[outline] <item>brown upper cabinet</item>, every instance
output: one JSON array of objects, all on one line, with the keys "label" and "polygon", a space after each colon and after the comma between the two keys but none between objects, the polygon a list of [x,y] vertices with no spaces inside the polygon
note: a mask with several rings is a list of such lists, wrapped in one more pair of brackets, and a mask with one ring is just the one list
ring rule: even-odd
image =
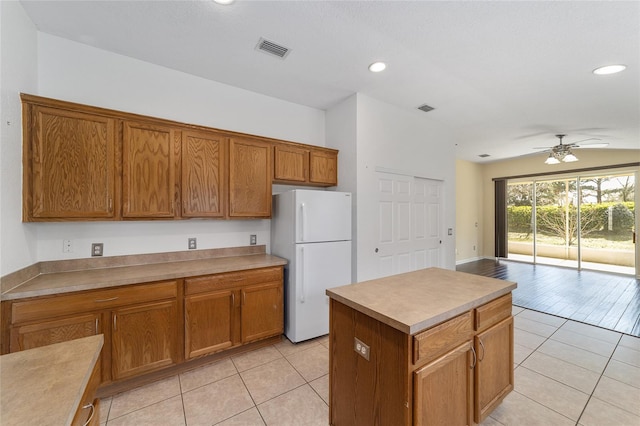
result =
[{"label": "brown upper cabinet", "polygon": [[298,146],[281,143],[274,146],[274,182],[278,183],[320,186],[333,186],[337,185],[337,151],[331,149],[310,147],[305,148]]},{"label": "brown upper cabinet", "polygon": [[229,168],[229,217],[258,217],[269,218],[271,214],[271,144],[258,139],[244,138],[230,138]]},{"label": "brown upper cabinet", "polygon": [[127,218],[171,218],[175,215],[176,165],[176,150],[179,146],[175,139],[175,130],[170,127],[157,125],[149,123],[124,121],[123,126],[123,206],[122,217]]},{"label": "brown upper cabinet", "polygon": [[103,116],[35,105],[31,110],[26,109],[23,114],[24,126],[24,152],[23,221],[102,219],[107,220],[114,218],[116,195],[116,172],[115,167],[116,145],[115,120]]},{"label": "brown upper cabinet", "polygon": [[337,150],[236,133],[96,107],[22,94],[23,112],[23,221],[141,220],[146,219],[221,218],[269,218],[271,214],[271,183],[319,186],[333,186],[337,184]]},{"label": "brown upper cabinet", "polygon": [[224,217],[226,213],[226,201],[228,197],[227,184],[227,156],[228,138],[218,133],[208,132],[184,131],[182,135],[182,217]]},{"label": "brown upper cabinet", "polygon": [[327,151],[311,150],[310,153],[309,180],[311,183],[318,184],[325,186],[332,186],[337,185],[337,152],[333,151],[331,152]]}]

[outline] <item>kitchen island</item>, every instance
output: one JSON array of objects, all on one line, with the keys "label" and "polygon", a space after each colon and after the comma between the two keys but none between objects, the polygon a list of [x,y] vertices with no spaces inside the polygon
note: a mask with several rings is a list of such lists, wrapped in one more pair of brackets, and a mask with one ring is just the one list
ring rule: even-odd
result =
[{"label": "kitchen island", "polygon": [[351,425],[461,425],[481,423],[513,388],[513,319],[511,313],[511,291],[516,288],[516,283],[437,268],[429,268],[407,273],[330,289],[326,292],[330,299],[330,424],[334,426]]}]

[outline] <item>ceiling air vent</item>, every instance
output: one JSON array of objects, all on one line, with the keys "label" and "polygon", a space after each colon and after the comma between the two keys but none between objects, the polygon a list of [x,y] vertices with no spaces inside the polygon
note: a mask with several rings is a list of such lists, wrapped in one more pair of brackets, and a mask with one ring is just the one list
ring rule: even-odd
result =
[{"label": "ceiling air vent", "polygon": [[488,154],[480,154],[479,157],[483,158],[490,157],[490,155]]},{"label": "ceiling air vent", "polygon": [[267,40],[261,37],[255,49],[264,52],[277,57],[283,59],[292,51],[288,48],[280,45],[272,41]]},{"label": "ceiling air vent", "polygon": [[419,105],[418,109],[424,112],[428,112],[434,110],[434,108],[426,104],[424,104],[420,106]]}]

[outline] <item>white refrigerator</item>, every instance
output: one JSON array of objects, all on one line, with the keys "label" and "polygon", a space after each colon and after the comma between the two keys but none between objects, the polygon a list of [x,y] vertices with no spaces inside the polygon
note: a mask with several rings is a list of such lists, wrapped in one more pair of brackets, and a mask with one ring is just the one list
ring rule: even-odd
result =
[{"label": "white refrigerator", "polygon": [[271,228],[271,253],[289,260],[285,270],[285,336],[294,343],[329,334],[329,300],[325,293],[326,289],[351,283],[351,226],[352,198],[350,193],[329,191],[296,189],[273,196]]}]

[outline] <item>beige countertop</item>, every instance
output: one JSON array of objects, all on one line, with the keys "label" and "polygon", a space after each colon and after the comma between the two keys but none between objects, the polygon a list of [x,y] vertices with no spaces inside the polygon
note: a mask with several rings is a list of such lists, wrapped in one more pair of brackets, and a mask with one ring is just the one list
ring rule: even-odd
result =
[{"label": "beige countertop", "polygon": [[428,268],[416,271],[329,289],[325,292],[328,296],[354,309],[378,320],[407,334],[412,335],[508,293],[518,286],[513,282],[437,268]]},{"label": "beige countertop", "polygon": [[288,260],[262,253],[235,256],[215,257],[203,259],[172,261],[134,265],[116,266],[68,271],[42,273],[1,294],[1,300],[14,300],[30,297],[65,293],[74,291],[98,289],[124,285],[166,280],[188,277],[259,268],[286,265]]},{"label": "beige countertop", "polygon": [[58,426],[71,424],[84,392],[88,384],[93,368],[98,361],[103,343],[103,334],[0,356],[0,422],[3,426],[18,425]]}]

